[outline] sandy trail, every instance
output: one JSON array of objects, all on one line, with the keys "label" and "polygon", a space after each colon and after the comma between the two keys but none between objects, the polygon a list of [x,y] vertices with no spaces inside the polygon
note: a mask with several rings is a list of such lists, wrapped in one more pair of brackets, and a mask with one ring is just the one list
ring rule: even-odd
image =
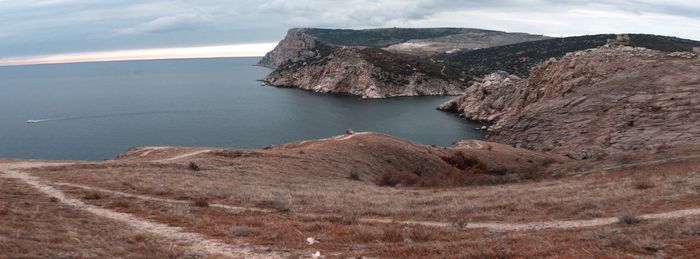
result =
[{"label": "sandy trail", "polygon": [[143,157],[144,157],[155,151],[167,149],[170,147],[145,147],[141,149],[145,151],[138,156]]},{"label": "sandy trail", "polygon": [[[119,196],[134,198],[142,200],[162,202],[180,204],[191,204],[191,201],[181,200],[166,199],[142,195],[134,194],[110,190],[106,189],[75,184],[69,183],[53,183],[53,185],[73,187],[83,189]],[[236,213],[247,211],[262,212],[273,212],[273,210],[270,210],[248,207],[233,206],[221,204],[209,204],[209,207],[222,208],[230,211]]]},{"label": "sandy trail", "polygon": [[200,154],[207,153],[213,151],[210,149],[207,149],[203,150],[199,150],[183,154],[175,156],[168,158],[161,159],[157,160],[153,160],[152,162],[162,163],[166,162],[170,162],[186,158],[195,156]]},{"label": "sandy trail", "polygon": [[[605,217],[583,220],[560,220],[538,222],[520,223],[484,222],[472,222],[458,227],[466,229],[482,229],[480,228],[508,231],[522,231],[552,229],[569,229],[593,227],[614,224],[620,222],[617,217]],[[455,223],[434,221],[400,221],[384,218],[365,218],[357,218],[358,222],[369,223],[396,224],[411,225],[419,225],[431,227],[455,227]],[[75,184],[65,183],[55,183],[59,185],[67,186],[117,195],[145,200],[173,203],[189,203],[186,201],[158,198],[142,195],[138,195]],[[687,209],[667,212],[639,215],[638,217],[648,220],[670,219],[688,217],[700,215],[700,208]],[[269,213],[275,212],[272,210],[268,210],[251,207],[243,207],[218,204],[209,204],[209,206],[229,210],[233,212],[250,211]],[[300,216],[315,217],[339,216],[331,214],[295,213]]]},{"label": "sandy trail", "polygon": [[577,172],[571,177],[582,177],[589,174],[594,173],[613,170],[633,168],[643,166],[648,166],[671,162],[682,161],[688,160],[696,158],[700,158],[700,155],[690,155],[686,156],[681,156],[670,158],[659,159],[642,162],[635,163],[623,165],[606,167],[605,168],[593,169],[581,172]]},{"label": "sandy trail", "polygon": [[191,249],[212,254],[217,254],[233,258],[282,258],[286,256],[284,255],[272,252],[266,253],[258,253],[254,251],[249,247],[226,244],[208,238],[202,235],[183,231],[183,229],[141,219],[129,214],[117,212],[87,204],[77,199],[68,197],[61,191],[43,183],[36,177],[17,171],[17,170],[37,167],[61,165],[60,163],[23,162],[19,163],[0,164],[1,177],[17,179],[33,187],[48,196],[57,198],[62,203],[99,216],[125,223],[137,230],[147,232],[190,247]]}]

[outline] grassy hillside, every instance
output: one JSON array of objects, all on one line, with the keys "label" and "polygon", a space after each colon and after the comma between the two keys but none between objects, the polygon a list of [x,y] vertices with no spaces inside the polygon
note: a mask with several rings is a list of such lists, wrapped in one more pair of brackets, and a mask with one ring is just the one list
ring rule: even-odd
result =
[{"label": "grassy hillside", "polygon": [[361,30],[339,29],[329,29],[309,28],[304,30],[321,41],[337,45],[360,46],[364,46],[380,48],[414,39],[422,39],[442,37],[462,33],[469,31],[478,31],[489,32],[486,30],[455,28],[386,28]]},{"label": "grassy hillside", "polygon": [[[608,39],[615,38],[614,34],[593,35],[559,38],[521,43],[469,51],[462,51],[450,54],[444,54],[438,57],[449,67],[450,73],[455,73],[467,78],[475,76],[480,76],[500,70],[521,76],[527,76],[532,67],[551,58],[563,57],[566,53],[598,47],[606,44]],[[700,42],[672,37],[642,34],[631,34],[630,39],[630,45],[669,52],[680,51],[692,51],[692,47],[700,47]]]}]

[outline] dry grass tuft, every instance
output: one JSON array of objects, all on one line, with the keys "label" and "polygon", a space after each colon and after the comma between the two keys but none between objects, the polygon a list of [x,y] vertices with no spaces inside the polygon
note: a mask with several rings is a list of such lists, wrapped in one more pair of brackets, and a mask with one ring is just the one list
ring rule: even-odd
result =
[{"label": "dry grass tuft", "polygon": [[199,198],[197,198],[193,199],[192,205],[198,207],[208,207],[209,205],[209,201],[207,198],[201,197]]},{"label": "dry grass tuft", "polygon": [[447,163],[461,170],[472,168],[481,168],[482,166],[480,162],[475,158],[471,157],[467,157],[462,151],[458,151],[447,157],[440,158]]},{"label": "dry grass tuft", "polygon": [[398,242],[402,242],[404,239],[400,229],[397,225],[393,227],[388,227],[384,229],[382,233],[381,238],[382,241],[395,243]]},{"label": "dry grass tuft", "polygon": [[404,186],[413,185],[417,184],[420,180],[419,175],[415,173],[405,172],[387,172],[381,177],[377,184],[379,186],[386,186],[393,187],[399,185],[399,184]]},{"label": "dry grass tuft", "polygon": [[651,180],[647,179],[638,179],[633,182],[633,184],[634,188],[640,190],[650,189],[655,187],[655,185]]},{"label": "dry grass tuft", "polygon": [[257,202],[257,205],[261,207],[271,208],[279,212],[286,213],[291,211],[289,203],[285,201],[278,197],[274,200],[265,200]]},{"label": "dry grass tuft", "polygon": [[196,163],[194,162],[190,162],[188,165],[188,169],[194,171],[199,171],[201,170],[200,166]]},{"label": "dry grass tuft", "polygon": [[233,227],[228,231],[227,235],[235,237],[246,237],[251,235],[255,233],[255,230],[249,227],[243,226],[235,226],[237,227]]},{"label": "dry grass tuft", "polygon": [[349,177],[348,175],[348,179],[358,181],[360,180],[360,177],[358,173],[354,172],[352,173],[350,173]]},{"label": "dry grass tuft", "polygon": [[620,224],[628,226],[635,225],[639,224],[642,220],[642,219],[635,215],[629,214],[625,214],[619,217],[619,222]]},{"label": "dry grass tuft", "polygon": [[103,197],[100,193],[96,192],[92,192],[92,193],[87,194],[83,196],[83,199],[90,200],[98,200],[103,198]]}]

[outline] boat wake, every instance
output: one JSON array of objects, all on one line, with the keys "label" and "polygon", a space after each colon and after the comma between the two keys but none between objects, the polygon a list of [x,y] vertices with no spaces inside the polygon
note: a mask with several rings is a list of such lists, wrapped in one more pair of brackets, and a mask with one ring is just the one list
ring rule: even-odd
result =
[{"label": "boat wake", "polygon": [[80,120],[92,119],[101,118],[120,117],[135,116],[145,115],[166,114],[170,114],[191,113],[200,112],[202,111],[190,110],[171,110],[169,111],[152,111],[130,112],[116,113],[91,115],[79,116],[59,117],[55,118],[39,119],[26,120],[25,123],[32,124],[37,123],[41,123],[55,121]]}]

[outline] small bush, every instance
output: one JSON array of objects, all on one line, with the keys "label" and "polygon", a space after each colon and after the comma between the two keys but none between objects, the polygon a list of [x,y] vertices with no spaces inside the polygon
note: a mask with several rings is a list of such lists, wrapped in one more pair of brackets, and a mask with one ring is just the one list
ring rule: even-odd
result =
[{"label": "small bush", "polygon": [[382,234],[381,239],[381,240],[387,242],[399,242],[403,241],[403,237],[399,228],[397,227],[389,227],[385,229],[384,230]]},{"label": "small bush", "polygon": [[635,189],[642,190],[654,188],[655,186],[651,180],[647,179],[639,179],[634,181],[633,185]]},{"label": "small bush", "polygon": [[240,237],[244,237],[249,236],[252,234],[253,234],[254,230],[248,227],[242,226],[237,226],[230,229],[227,234],[230,236]]},{"label": "small bush", "polygon": [[357,222],[357,218],[354,216],[343,216],[341,222],[345,225],[351,225],[356,223]]},{"label": "small bush", "polygon": [[360,180],[359,174],[354,172],[352,173],[348,176],[348,179],[358,181]]},{"label": "small bush", "polygon": [[115,200],[117,201],[112,202],[110,206],[114,208],[129,208],[130,206],[130,204],[126,201],[121,199],[119,200]]},{"label": "small bush", "polygon": [[387,172],[381,177],[377,184],[379,186],[388,186],[393,187],[399,184],[406,185],[415,185],[420,181],[420,177],[416,173],[406,172]]},{"label": "small bush", "polygon": [[90,200],[97,200],[102,199],[102,195],[100,193],[94,192],[89,194],[88,194],[84,196],[83,195],[83,199]]},{"label": "small bush", "polygon": [[388,186],[392,187],[397,185],[398,183],[392,178],[391,174],[384,174],[380,179],[378,183],[377,184],[378,186],[382,186],[383,187]]},{"label": "small bush", "polygon": [[147,240],[147,236],[146,236],[142,234],[137,234],[133,236],[132,235],[132,240],[137,243],[141,243]]},{"label": "small bush", "polygon": [[624,225],[629,226],[639,224],[642,220],[642,219],[634,215],[630,214],[625,214],[619,217],[619,223]]},{"label": "small bush", "polygon": [[451,165],[461,170],[464,170],[470,168],[480,168],[482,167],[480,162],[475,158],[470,157],[466,157],[464,153],[461,151],[457,151],[450,156],[448,157],[441,157],[442,160]]},{"label": "small bush", "polygon": [[290,207],[288,203],[279,198],[278,198],[274,200],[269,200],[261,201],[257,203],[258,206],[271,208],[279,212],[285,213],[290,211]]},{"label": "small bush", "polygon": [[623,154],[618,157],[617,158],[617,162],[624,165],[626,164],[630,164],[634,162],[634,157],[628,154]]},{"label": "small bush", "polygon": [[190,162],[188,165],[188,169],[194,171],[199,171],[201,170],[200,166],[196,163],[194,162]]},{"label": "small bush", "polygon": [[421,226],[415,225],[417,226],[412,226],[408,232],[408,236],[411,240],[419,242],[424,242],[430,240],[431,240],[431,229],[427,227]]},{"label": "small bush", "polygon": [[202,196],[202,198],[198,198],[194,199],[192,204],[197,207],[207,207],[209,206],[209,202],[207,198],[203,198]]}]

